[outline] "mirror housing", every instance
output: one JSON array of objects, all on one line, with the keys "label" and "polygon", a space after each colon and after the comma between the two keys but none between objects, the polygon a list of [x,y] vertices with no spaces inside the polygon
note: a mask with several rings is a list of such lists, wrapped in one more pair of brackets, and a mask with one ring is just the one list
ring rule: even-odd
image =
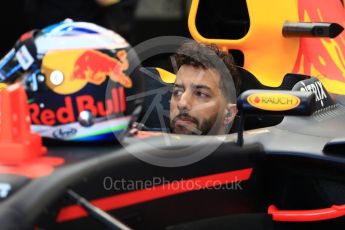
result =
[{"label": "mirror housing", "polygon": [[304,116],[308,116],[312,114],[315,110],[315,93],[313,92],[292,91],[284,90],[247,90],[238,97],[237,104],[239,111],[246,115],[285,115]]},{"label": "mirror housing", "polygon": [[241,94],[238,98],[237,102],[237,106],[239,111],[240,119],[238,125],[238,135],[237,144],[242,147],[243,141],[244,121],[246,115],[282,115],[307,116],[311,115],[315,111],[316,105],[316,96],[314,92],[300,91],[276,90],[247,90]]}]

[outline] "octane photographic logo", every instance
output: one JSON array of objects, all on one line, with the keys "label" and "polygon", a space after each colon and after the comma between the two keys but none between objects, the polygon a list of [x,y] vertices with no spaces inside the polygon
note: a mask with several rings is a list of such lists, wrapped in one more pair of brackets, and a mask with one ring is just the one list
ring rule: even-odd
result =
[{"label": "octane photographic logo", "polygon": [[[137,138],[137,142],[131,138],[118,138],[118,140],[128,153],[145,162],[154,165],[164,167],[177,167],[189,165],[198,162],[213,153],[226,139],[226,135],[181,135],[173,134],[168,131],[156,132],[153,138]],[[145,67],[140,68],[142,63],[150,58],[159,57],[166,55],[169,59],[184,42],[196,42],[188,38],[175,36],[163,36],[148,40],[139,44],[128,51],[128,55],[130,66],[127,73],[130,75],[139,68],[143,78],[151,78],[150,81],[160,81],[159,87],[155,88],[149,88],[142,92],[130,95],[126,95],[126,103],[128,104],[140,100],[146,102],[139,120],[136,121],[140,124],[145,124],[147,120],[151,118],[153,111],[157,112],[159,122],[162,130],[170,130],[169,124],[164,121],[169,119],[170,114],[169,105],[164,108],[163,103],[164,99],[170,103],[170,99],[173,87],[173,84],[164,83]],[[215,55],[210,62],[219,69],[225,70],[225,73],[231,75],[223,61]],[[215,124],[219,123],[220,119],[224,119],[222,115],[224,112],[219,109]],[[175,59],[171,57],[171,63],[175,73],[177,73],[177,67]],[[232,97],[236,98],[234,83],[232,82]],[[107,88],[107,96],[111,93],[112,86],[109,84]],[[211,127],[210,132],[211,134],[217,127]],[[136,82],[132,78],[133,82],[133,87],[135,87]],[[169,99],[163,98],[168,95]],[[155,68],[161,66],[151,66]],[[108,119],[114,119],[109,116]]]}]

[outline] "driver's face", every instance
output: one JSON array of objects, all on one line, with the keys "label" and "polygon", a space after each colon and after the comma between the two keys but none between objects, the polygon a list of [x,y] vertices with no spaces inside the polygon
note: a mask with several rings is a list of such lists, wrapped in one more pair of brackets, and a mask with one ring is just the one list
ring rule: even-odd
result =
[{"label": "driver's face", "polygon": [[[182,65],[177,73],[170,104],[170,127],[174,133],[181,134],[224,134],[223,113],[226,106],[226,102],[220,87],[220,75],[215,69],[206,69],[195,67],[188,65]],[[210,133],[212,127],[214,132]]]}]

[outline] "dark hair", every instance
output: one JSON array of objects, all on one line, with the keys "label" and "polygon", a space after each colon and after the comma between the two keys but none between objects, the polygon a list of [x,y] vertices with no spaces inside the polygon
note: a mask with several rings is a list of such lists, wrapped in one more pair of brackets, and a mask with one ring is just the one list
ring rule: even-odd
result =
[{"label": "dark hair", "polygon": [[233,57],[230,53],[222,51],[214,44],[203,44],[192,41],[194,42],[185,42],[177,51],[178,52],[174,55],[178,69],[183,65],[190,65],[196,67],[200,67],[204,69],[212,68],[219,72],[221,80],[220,85],[223,92],[225,98],[233,103],[236,103],[236,99],[232,91],[235,87],[237,97],[240,89],[240,80],[238,71],[235,65]]}]

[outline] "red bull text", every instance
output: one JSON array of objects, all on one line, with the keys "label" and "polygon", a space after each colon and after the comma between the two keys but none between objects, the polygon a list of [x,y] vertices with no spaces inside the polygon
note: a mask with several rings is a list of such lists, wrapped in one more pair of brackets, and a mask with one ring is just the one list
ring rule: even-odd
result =
[{"label": "red bull text", "polygon": [[[94,117],[101,117],[118,114],[122,113],[126,111],[126,102],[124,88],[122,87],[112,89],[111,93],[111,97],[106,99],[105,101],[97,101],[90,95],[85,95],[77,96],[74,98],[70,96],[66,96],[64,100],[64,105],[63,105],[55,110],[41,108],[39,104],[33,103],[29,105],[31,120],[32,123],[38,125],[44,125],[53,126],[59,124],[65,124],[77,121],[79,113],[83,111],[88,110],[92,113]],[[73,108],[77,108],[77,114],[75,114]]]}]

